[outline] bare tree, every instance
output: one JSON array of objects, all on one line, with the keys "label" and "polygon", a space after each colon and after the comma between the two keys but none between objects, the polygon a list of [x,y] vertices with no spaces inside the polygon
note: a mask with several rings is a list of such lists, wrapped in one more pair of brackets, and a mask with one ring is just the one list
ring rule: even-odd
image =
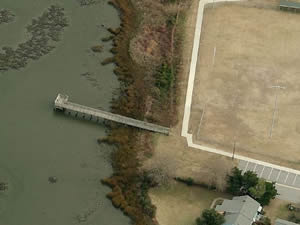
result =
[{"label": "bare tree", "polygon": [[176,171],[178,167],[178,165],[173,156],[166,152],[165,153],[157,155],[155,155],[149,160],[144,165],[143,169],[148,172],[149,176],[153,178],[153,181],[159,185],[160,186],[168,186],[171,180],[176,177]]},{"label": "bare tree", "polygon": [[190,177],[197,183],[202,183],[211,186],[216,187],[217,190],[222,192],[226,189],[227,185],[226,179],[231,170],[235,165],[231,159],[220,156],[215,155],[210,157],[206,160],[200,160],[198,163],[196,159],[192,159],[189,157],[180,157],[171,151],[162,151],[160,152],[156,152],[151,159],[147,160],[144,164],[143,169],[148,172],[148,173],[158,185],[163,185],[167,186],[171,180],[176,177],[180,177],[185,178]]},{"label": "bare tree", "polygon": [[219,156],[217,157],[215,156],[210,159],[212,160],[207,161],[204,166],[206,167],[207,174],[209,178],[208,183],[208,185],[213,186],[219,191],[223,191],[226,189],[227,183],[226,181],[227,177],[231,170],[234,166],[232,161],[224,157]]}]

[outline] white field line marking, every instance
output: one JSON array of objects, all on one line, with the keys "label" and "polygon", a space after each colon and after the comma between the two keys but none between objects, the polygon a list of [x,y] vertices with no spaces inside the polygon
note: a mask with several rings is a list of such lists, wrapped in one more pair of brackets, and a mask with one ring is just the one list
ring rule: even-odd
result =
[{"label": "white field line marking", "polygon": [[288,178],[290,173],[288,173],[284,182],[284,184],[285,184]]},{"label": "white field line marking", "polygon": [[212,65],[213,67],[215,63],[216,49],[216,45],[214,48],[213,57]]},{"label": "white field line marking", "polygon": [[204,8],[207,3],[222,2],[230,1],[228,2],[240,1],[238,0],[202,0],[199,2],[198,9],[196,22],[196,26],[195,28],[193,45],[192,54],[189,73],[188,85],[187,89],[185,105],[182,132],[182,136],[187,137],[188,131],[188,126],[190,117],[192,98],[196,69],[200,41],[201,35],[203,16]]},{"label": "white field line marking", "polygon": [[273,86],[270,88],[276,88],[276,91],[275,103],[272,119],[272,124],[270,130],[269,137],[272,138],[272,134],[274,126],[276,114],[278,110],[278,103],[277,105],[278,99],[278,92],[277,90],[280,89],[284,89],[286,88],[279,85],[275,85],[277,86]]},{"label": "white field line marking", "polygon": [[[182,124],[182,128],[181,135],[187,139],[187,143],[189,147],[216,154],[222,155],[228,157],[232,157],[232,154],[220,149],[213,148],[206,146],[193,143],[193,138],[192,134],[188,133],[188,129],[190,117],[191,109],[192,98],[194,86],[194,82],[196,73],[196,69],[197,61],[199,50],[199,46],[201,34],[202,24],[203,18],[204,6],[209,3],[216,2],[234,2],[240,0],[200,0],[198,7],[197,20],[194,34],[193,47],[190,66],[188,81],[184,111],[184,115]],[[285,171],[290,173],[294,173],[296,175],[300,175],[300,171],[286,167],[281,166],[266,162],[247,157],[241,155],[235,154],[235,159],[256,163],[263,166],[277,169]]]},{"label": "white field line marking", "polygon": [[276,185],[288,188],[296,190],[299,190],[300,192],[300,188],[287,185],[283,184],[276,183]]},{"label": "white field line marking", "polygon": [[199,138],[200,133],[200,129],[204,115],[206,107],[207,102],[206,102],[203,108],[203,110],[200,121],[198,128],[197,134],[197,138]]},{"label": "white field line marking", "polygon": [[269,137],[272,138],[272,133],[274,125],[275,120],[275,116],[277,109],[277,101],[278,95],[276,91],[275,106],[274,107],[272,119],[272,123],[269,134]]}]

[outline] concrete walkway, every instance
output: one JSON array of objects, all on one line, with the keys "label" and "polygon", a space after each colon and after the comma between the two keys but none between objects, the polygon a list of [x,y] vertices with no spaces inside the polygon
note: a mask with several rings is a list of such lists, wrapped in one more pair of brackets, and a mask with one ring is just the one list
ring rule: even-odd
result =
[{"label": "concrete walkway", "polygon": [[[211,3],[225,2],[229,2],[240,1],[238,0],[200,0],[198,8],[197,19],[194,37],[193,47],[190,67],[188,83],[186,97],[182,127],[181,135],[186,138],[189,147],[225,156],[232,157],[232,154],[220,149],[212,148],[206,146],[200,145],[193,143],[193,139],[192,134],[188,133],[189,122],[191,110],[193,91],[194,87],[194,83],[196,72],[197,61],[199,50],[201,34],[202,26],[203,16],[205,5]],[[293,174],[283,178],[279,177],[277,173],[276,182],[279,178],[286,181],[292,177],[300,177],[300,171],[285,167],[254,159],[235,154],[233,158],[240,160],[244,162],[253,164],[259,167],[268,168],[272,170],[281,171],[280,173],[285,174]],[[280,194],[280,198],[287,200],[292,201],[296,203],[300,201],[300,186],[293,186],[286,182],[282,184],[278,182],[278,191],[281,195]],[[291,194],[286,193],[292,193],[291,189],[299,198],[291,198]],[[270,177],[275,175],[268,174],[267,180],[270,180]],[[245,171],[250,169],[246,168]]]}]

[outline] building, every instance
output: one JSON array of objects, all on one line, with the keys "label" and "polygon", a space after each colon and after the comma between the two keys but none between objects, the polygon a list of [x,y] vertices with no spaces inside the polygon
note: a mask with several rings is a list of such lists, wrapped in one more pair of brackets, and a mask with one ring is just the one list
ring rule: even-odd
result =
[{"label": "building", "polygon": [[300,225],[298,224],[284,220],[280,219],[276,219],[275,224],[276,225]]},{"label": "building", "polygon": [[298,2],[293,2],[285,0],[280,0],[280,4],[279,6],[280,10],[283,10],[295,12],[300,12],[300,3]]},{"label": "building", "polygon": [[223,214],[225,218],[225,223],[222,224],[224,225],[252,225],[252,223],[260,219],[260,213],[262,209],[262,208],[259,203],[250,197],[246,195],[244,196],[235,197],[231,200],[224,200],[222,204],[216,207],[216,211]]}]

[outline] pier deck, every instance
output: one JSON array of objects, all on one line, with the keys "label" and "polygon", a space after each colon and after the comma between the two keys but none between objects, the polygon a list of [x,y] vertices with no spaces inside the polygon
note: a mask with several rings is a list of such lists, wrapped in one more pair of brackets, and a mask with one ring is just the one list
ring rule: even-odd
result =
[{"label": "pier deck", "polygon": [[97,109],[96,109],[78,104],[68,101],[68,96],[66,95],[58,94],[58,95],[55,101],[54,106],[56,110],[62,110],[60,111],[68,110],[83,114],[85,117],[85,115],[90,116],[90,119],[104,119],[124,124],[131,126],[136,127],[147,130],[164,134],[168,135],[169,133],[169,128],[154,124],[147,122],[142,121],[127,117],[112,113]]}]

